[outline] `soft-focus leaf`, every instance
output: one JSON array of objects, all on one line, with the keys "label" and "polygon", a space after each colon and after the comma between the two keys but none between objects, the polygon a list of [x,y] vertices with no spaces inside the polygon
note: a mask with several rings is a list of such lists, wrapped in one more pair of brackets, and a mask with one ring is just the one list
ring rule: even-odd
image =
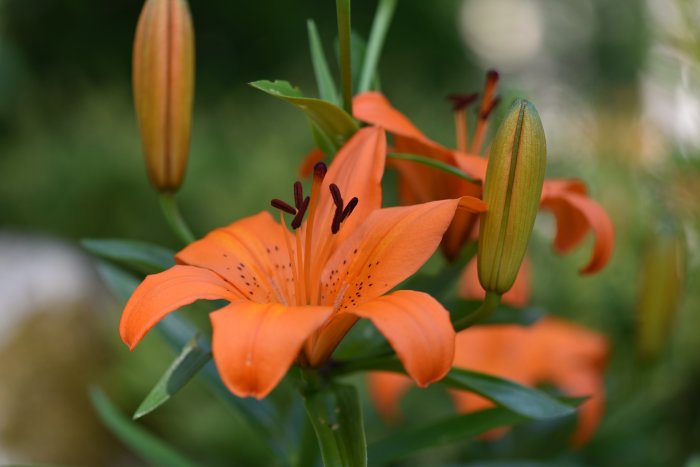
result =
[{"label": "soft-focus leaf", "polygon": [[353,89],[354,93],[357,93],[357,85],[359,81],[362,70],[362,65],[365,59],[366,47],[366,42],[362,36],[355,31],[351,31],[351,53],[352,73]]},{"label": "soft-focus leaf", "polygon": [[140,405],[132,418],[137,419],[151,412],[166,402],[199,372],[211,359],[211,355],[210,350],[199,345],[195,337],[183,349],[148,395]]},{"label": "soft-focus leaf", "polygon": [[305,404],[308,416],[314,428],[321,451],[323,461],[325,466],[340,466],[357,467],[367,465],[367,455],[365,435],[359,397],[357,391],[353,386],[343,385],[334,385],[321,391],[306,395]]},{"label": "soft-focus leaf", "polygon": [[560,417],[574,413],[576,409],[554,398],[539,390],[524,386],[509,380],[482,373],[461,369],[453,368],[440,383],[451,388],[464,390],[476,393],[490,400],[496,404],[523,416],[534,419],[546,419]]},{"label": "soft-focus leaf", "polygon": [[459,441],[464,442],[491,429],[518,424],[529,419],[503,408],[493,408],[463,415],[454,416],[419,428],[400,431],[370,445],[368,451],[368,458],[372,463],[377,465],[401,458],[424,449]]},{"label": "soft-focus leaf", "polygon": [[341,102],[326,59],[322,44],[314,21],[310,19],[307,22],[308,37],[313,68],[320,98],[337,105]]},{"label": "soft-focus leaf", "polygon": [[[479,322],[479,325],[487,325],[492,324],[501,325],[510,324],[524,326],[529,326],[533,324],[543,317],[545,313],[542,309],[534,307],[518,308],[511,307],[501,303],[492,314],[488,318],[483,321]],[[453,323],[468,316],[473,313],[478,309],[482,302],[474,300],[464,300],[459,299],[448,302],[446,305],[450,312]]]},{"label": "soft-focus leaf", "polygon": [[166,248],[156,245],[136,240],[122,239],[83,239],[81,242],[82,246],[89,252],[101,258],[109,260],[129,267],[139,272],[147,274],[156,273],[169,268],[175,265],[174,258],[174,252]]},{"label": "soft-focus leaf", "polygon": [[109,263],[100,260],[96,265],[97,272],[105,286],[108,288],[117,299],[125,303],[129,298],[140,282],[137,277],[121,268]]},{"label": "soft-focus leaf", "polygon": [[[497,405],[508,409],[522,416],[533,419],[548,419],[568,415],[575,412],[575,407],[560,401],[539,390],[518,384],[510,380],[482,373],[457,368],[453,368],[439,383],[451,388],[476,393],[490,400]],[[377,357],[377,358],[340,363],[333,372],[338,375],[361,371],[386,371],[400,373],[406,373],[398,358],[392,357]]]},{"label": "soft-focus leaf", "polygon": [[370,90],[373,78],[377,75],[377,67],[386,36],[397,4],[397,0],[379,0],[367,46],[363,59],[362,66],[362,71],[357,83],[356,92],[364,92]]},{"label": "soft-focus leaf", "polygon": [[174,449],[135,423],[117,409],[103,392],[99,389],[93,388],[90,392],[91,401],[100,419],[109,430],[136,454],[150,465],[168,467],[193,467],[198,465],[184,457]]},{"label": "soft-focus leaf", "polygon": [[358,125],[349,114],[339,107],[329,102],[319,99],[304,97],[298,88],[294,88],[288,81],[267,81],[263,80],[250,83],[253,87],[292,104],[302,110],[318,128],[322,132],[327,136],[337,151],[358,129]]}]

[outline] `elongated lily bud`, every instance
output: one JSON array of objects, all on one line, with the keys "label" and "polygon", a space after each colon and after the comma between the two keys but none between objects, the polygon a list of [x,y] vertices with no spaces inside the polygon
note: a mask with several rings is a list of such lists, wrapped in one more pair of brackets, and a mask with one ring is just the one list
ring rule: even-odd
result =
[{"label": "elongated lily bud", "polygon": [[639,285],[637,313],[637,340],[639,353],[642,358],[649,359],[656,357],[663,348],[666,341],[675,316],[681,302],[686,272],[686,251],[684,238],[680,230],[673,228],[667,228],[660,231],[648,248],[642,267]]},{"label": "elongated lily bud", "polygon": [[147,0],[141,12],[136,31],[133,54],[133,90],[137,117],[150,180],[159,191],[176,191],[181,184],[185,171],[189,151],[194,80],[194,39],[191,15],[186,0]]},{"label": "elongated lily bud", "polygon": [[502,294],[510,289],[514,282],[523,259],[534,224],[543,184],[546,162],[546,146],[544,132],[539,116],[533,105],[527,101],[518,99],[513,103],[492,142],[484,186],[483,198],[489,209],[482,219],[478,248],[478,270],[480,283],[486,291]]}]

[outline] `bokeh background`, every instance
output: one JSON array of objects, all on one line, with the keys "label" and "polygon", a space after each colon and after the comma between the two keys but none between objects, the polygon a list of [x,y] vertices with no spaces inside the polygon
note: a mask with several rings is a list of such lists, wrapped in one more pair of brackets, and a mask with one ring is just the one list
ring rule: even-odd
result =
[{"label": "bokeh background", "polygon": [[[540,111],[549,143],[549,176],[581,177],[614,220],[618,242],[611,264],[598,276],[582,278],[576,272],[585,262],[591,242],[563,259],[552,253],[553,219],[540,215],[532,244],[534,303],[553,314],[567,317],[606,334],[613,346],[606,377],[608,408],[595,439],[578,452],[512,437],[490,446],[469,442],[428,452],[406,464],[441,462],[461,455],[465,460],[524,459],[539,465],[691,466],[700,449],[700,312],[697,294],[700,171],[700,2],[693,0],[445,0],[438,2],[402,2],[398,6],[379,68],[384,93],[430,137],[453,146],[453,122],[446,94],[479,90],[487,67],[500,70],[503,96],[530,98]],[[142,1],[98,2],[87,0],[0,0],[0,462],[37,462],[79,465],[138,465],[138,461],[100,425],[88,401],[87,386],[99,383],[127,413],[134,409],[172,359],[174,353],[156,337],[150,338],[131,355],[117,337],[119,305],[100,284],[90,259],[79,250],[78,239],[120,237],[154,241],[176,249],[178,243],[167,228],[145,174],[130,91],[131,44]],[[306,18],[315,18],[328,53],[335,39],[335,2],[191,2],[196,32],[197,76],[193,138],[189,169],[179,198],[184,215],[199,234],[265,208],[295,180],[298,162],[314,145],[305,119],[294,108],[251,89],[246,83],[260,79],[287,79],[310,95],[316,94],[306,39]],[[268,465],[273,459],[241,419],[221,410],[203,386],[195,382],[142,424],[208,465]],[[688,245],[686,290],[663,352],[654,362],[641,362],[635,352],[635,314],[642,257],[660,228],[671,224],[683,231]],[[432,407],[448,404],[439,390],[411,394],[409,424],[431,414]],[[368,34],[376,3],[355,1],[352,26],[362,37]],[[369,438],[381,436],[381,423],[368,405],[365,415],[376,427]]]}]

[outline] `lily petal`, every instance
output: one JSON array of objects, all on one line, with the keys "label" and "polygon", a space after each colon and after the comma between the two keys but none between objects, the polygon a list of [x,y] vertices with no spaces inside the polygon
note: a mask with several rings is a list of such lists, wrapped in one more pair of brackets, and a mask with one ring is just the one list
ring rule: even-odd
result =
[{"label": "lily petal", "polygon": [[222,380],[231,392],[240,397],[252,396],[260,399],[266,396],[279,382],[297,357],[305,339],[323,324],[333,311],[330,307],[303,306],[289,307],[274,303],[270,304],[261,304],[245,301],[238,301],[210,314],[213,329],[212,346],[213,357]]},{"label": "lily petal", "polygon": [[369,372],[368,379],[369,393],[375,408],[384,419],[390,421],[397,421],[400,417],[400,409],[399,402],[401,398],[413,385],[412,380],[404,375],[390,372]]},{"label": "lily petal", "polygon": [[137,345],[147,332],[169,313],[183,306],[200,299],[215,300],[219,299],[232,300],[239,300],[240,296],[231,285],[214,272],[197,267],[177,265],[163,272],[149,276],[139,285],[130,298],[123,312],[120,323],[120,335],[124,343],[132,350]]},{"label": "lily petal", "polygon": [[202,239],[192,243],[176,254],[177,263],[202,267],[214,271],[236,287],[241,296],[257,302],[291,302],[294,293],[288,286],[293,276],[288,264],[289,258],[282,229],[269,213],[264,211],[256,215],[245,218],[225,227],[214,230]]},{"label": "lily petal", "polygon": [[346,203],[356,196],[359,201],[352,215],[344,222],[343,227],[338,234],[334,236],[336,242],[340,242],[350,234],[371,212],[380,208],[382,199],[381,181],[384,171],[386,152],[386,136],[383,129],[374,127],[367,127],[358,131],[340,150],[329,167],[321,188],[321,195],[314,224],[315,237],[320,238],[329,235],[334,211],[333,199],[329,194],[329,185],[336,184]]},{"label": "lily petal", "polygon": [[347,310],[360,303],[370,300],[383,294],[418,270],[433,253],[439,244],[457,209],[462,208],[472,212],[483,212],[486,208],[482,200],[468,197],[457,199],[444,200],[410,206],[386,208],[374,211],[364,222],[343,244],[328,261],[322,276],[321,303],[332,305],[339,310]]},{"label": "lily petal", "polygon": [[576,180],[550,180],[545,182],[540,203],[542,209],[550,210],[555,216],[557,223],[557,231],[554,243],[555,250],[561,253],[566,253],[579,244],[584,238],[589,229],[593,231],[595,238],[592,254],[588,264],[579,271],[583,274],[592,274],[599,271],[606,266],[610,259],[614,243],[614,227],[610,218],[607,213],[599,204],[587,197],[585,185],[581,182]]},{"label": "lily petal", "polygon": [[428,143],[432,143],[408,118],[392,106],[389,102],[381,93],[375,92],[366,92],[358,95],[353,99],[353,113],[356,118],[372,125],[379,126],[393,134],[422,141]]},{"label": "lily petal", "polygon": [[450,321],[449,314],[439,302],[427,293],[405,290],[400,290],[365,303],[350,311],[354,315],[371,320],[376,327],[387,339],[396,352],[408,374],[419,386],[423,387],[444,377],[451,367],[454,357],[455,333]]}]

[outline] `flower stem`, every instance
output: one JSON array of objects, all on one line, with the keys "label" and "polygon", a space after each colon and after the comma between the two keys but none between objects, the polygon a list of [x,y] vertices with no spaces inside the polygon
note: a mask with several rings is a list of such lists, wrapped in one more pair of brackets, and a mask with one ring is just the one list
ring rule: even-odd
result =
[{"label": "flower stem", "polygon": [[160,198],[162,211],[171,229],[182,242],[186,245],[195,241],[195,237],[181,215],[177,202],[173,193],[166,192],[161,194]]},{"label": "flower stem", "polygon": [[352,76],[351,53],[351,44],[350,40],[351,30],[351,20],[350,9],[351,0],[336,0],[339,45],[340,53],[340,61],[341,83],[344,110],[352,116]]},{"label": "flower stem", "polygon": [[375,74],[379,59],[389,27],[391,23],[396,6],[398,0],[380,0],[374,18],[366,51],[363,63],[362,70],[358,86],[358,93],[370,90],[371,82]]},{"label": "flower stem", "polygon": [[501,295],[494,292],[487,292],[484,300],[477,310],[462,319],[455,322],[454,327],[457,332],[463,330],[488,318],[498,306],[501,300]]}]

